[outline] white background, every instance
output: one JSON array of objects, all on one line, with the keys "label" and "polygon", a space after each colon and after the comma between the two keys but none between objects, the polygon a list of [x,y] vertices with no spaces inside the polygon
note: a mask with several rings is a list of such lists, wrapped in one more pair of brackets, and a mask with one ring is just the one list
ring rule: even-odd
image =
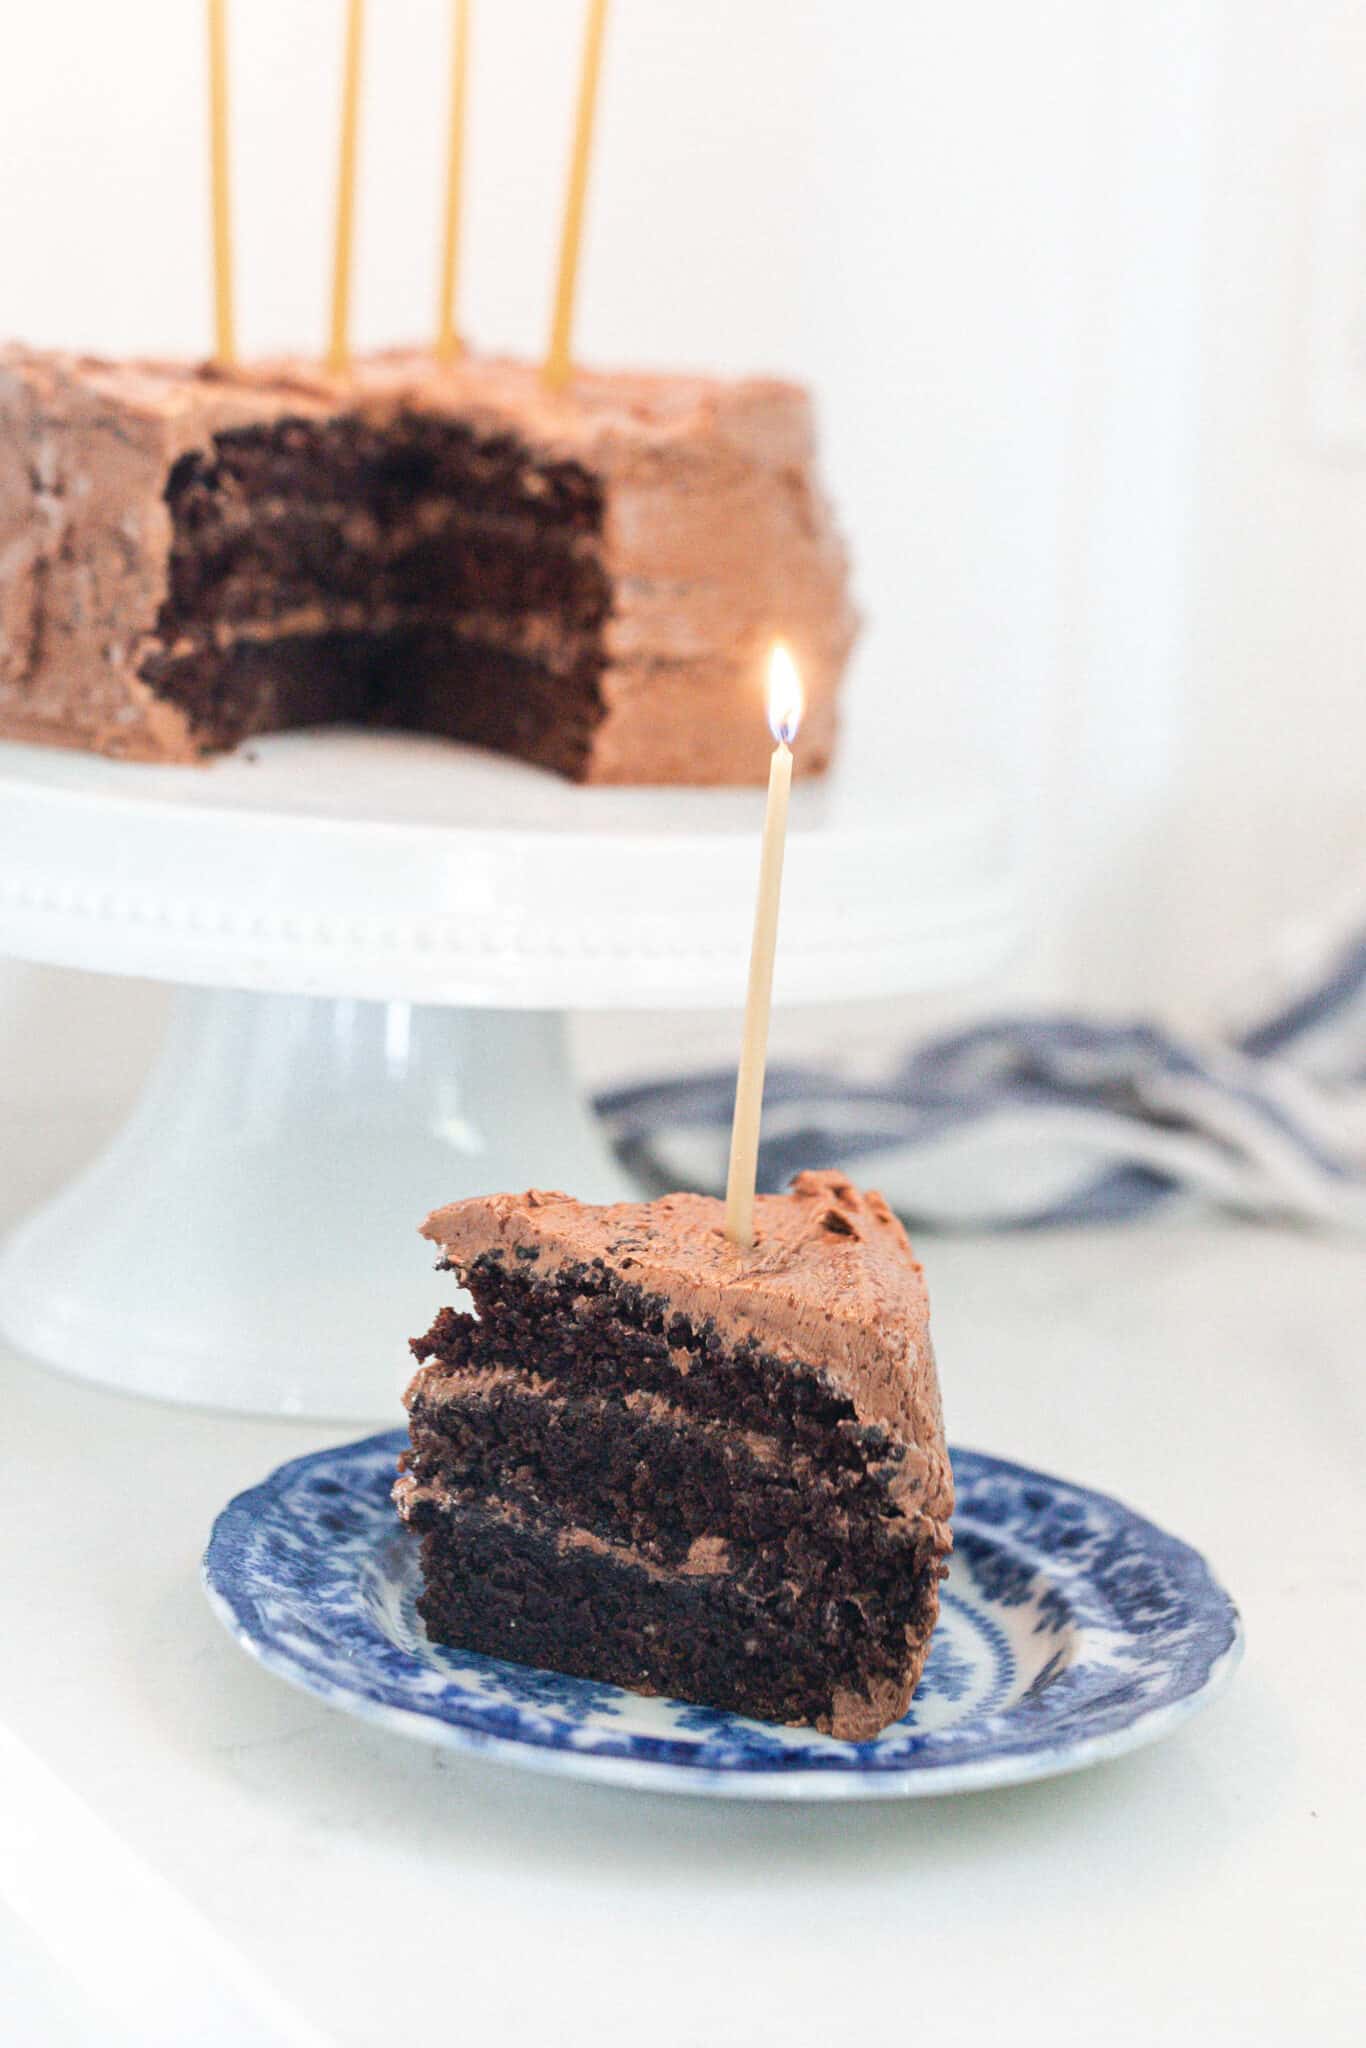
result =
[{"label": "white background", "polygon": [[[966,751],[993,761],[1020,803],[1036,918],[1028,954],[974,1005],[1021,994],[1201,1018],[1299,921],[1361,892],[1366,703],[1366,455],[1310,385],[1311,352],[1349,386],[1366,356],[1366,215],[1322,177],[1366,137],[1366,0],[615,0],[579,338],[592,359],[787,369],[818,385],[830,477],[854,542],[869,629],[859,655],[850,751],[901,746],[911,797]],[[272,1684],[217,1633],[192,1583],[207,1516],[282,1454],[281,1428],[114,1400],[6,1359],[7,1558],[9,1672],[19,1730],[246,1961],[347,2041],[430,2028],[428,1926],[450,1971],[447,2029],[531,2039],[639,2037],[641,2011],[675,2040],[820,2042],[886,2031],[890,2003],[914,1985],[913,2025],[945,2040],[1022,2039],[1284,2045],[1355,2038],[1349,1943],[1360,1901],[1360,1255],[1344,1239],[1180,1227],[934,1245],[936,1322],[956,1436],[1117,1489],[1209,1551],[1245,1607],[1249,1660],[1228,1698],[1173,1744],[1084,1779],[921,1811],[751,1816],[601,1799],[379,1741]],[[40,342],[199,352],[208,338],[201,11],[194,0],[7,0],[0,7],[0,331]],[[324,325],[340,0],[233,0],[241,321],[249,346],[317,347]],[[478,0],[466,314],[481,345],[535,350],[543,333],[570,105],[578,0]],[[0,1197],[16,1216],[73,1167],[139,1080],[162,1013],[160,990],[0,965]],[[371,7],[357,313],[363,342],[408,337],[431,325],[446,10],[437,0],[386,0]],[[224,1999],[193,1927],[121,1872],[69,1960],[128,1989],[139,2040],[186,1975]],[[591,1020],[580,1037],[592,1073],[726,1049],[734,1024]],[[779,1044],[885,1040],[930,1017],[924,1008],[777,1019]],[[80,2001],[5,1919],[0,1976],[35,2012]],[[105,1870],[88,1845],[68,1868],[26,1874],[90,1892]],[[53,1521],[47,1445],[83,1474]],[[124,2038],[71,2014],[70,2040]],[[1287,1471],[1312,1508],[1285,1512]]]},{"label": "white background", "polygon": [[[1310,384],[1311,248],[1333,205],[1349,224],[1327,302],[1350,369],[1366,362],[1366,211],[1320,190],[1322,162],[1366,135],[1366,0],[965,0],[951,9],[912,0],[619,0],[613,11],[578,338],[588,358],[789,370],[817,384],[830,478],[854,544],[868,624],[851,696],[850,758],[899,746],[911,795],[967,751],[992,760],[1022,804],[1035,914],[1031,944],[1004,993],[1164,1009],[1194,1021],[1256,970],[1286,925],[1361,887],[1366,709],[1366,447],[1323,433]],[[0,332],[118,350],[200,351],[209,335],[201,9],[185,0],[60,0],[7,12],[0,80]],[[234,0],[232,11],[240,316],[247,347],[318,347],[324,326],[341,16],[339,0]],[[465,318],[480,346],[535,351],[544,333],[581,15],[573,0],[501,0],[476,8]],[[440,0],[388,0],[369,11],[356,322],[363,343],[420,335],[432,325],[446,33]],[[0,967],[0,1072],[31,1098],[101,1092],[107,1075],[137,1077],[160,1014],[160,993]],[[637,1023],[591,1029],[582,1046],[593,1071],[651,1064],[659,1042]],[[855,1036],[876,1041],[921,1020],[915,1009],[854,1018]],[[730,1023],[673,1028],[679,1055],[727,1044]],[[779,1045],[832,1036],[835,1018],[780,1020]]]}]

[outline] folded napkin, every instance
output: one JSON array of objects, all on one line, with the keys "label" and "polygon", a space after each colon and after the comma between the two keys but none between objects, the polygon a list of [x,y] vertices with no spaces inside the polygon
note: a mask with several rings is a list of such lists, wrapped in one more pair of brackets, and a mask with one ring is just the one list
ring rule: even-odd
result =
[{"label": "folded napkin", "polygon": [[[1366,1228],[1366,930],[1359,928],[1333,944],[1258,1019],[1205,1043],[1146,1022],[1107,1024],[1068,1015],[1006,1017],[936,1038],[907,1053],[880,1082],[856,1082],[832,1068],[781,1066],[769,1070],[758,1186],[778,1190],[801,1168],[837,1166],[881,1189],[908,1222],[977,1228],[1126,1220],[1184,1199],[1217,1204],[1248,1217]],[[621,1089],[597,1103],[625,1162],[648,1184],[721,1191],[725,1180],[734,1084],[733,1069]]]}]

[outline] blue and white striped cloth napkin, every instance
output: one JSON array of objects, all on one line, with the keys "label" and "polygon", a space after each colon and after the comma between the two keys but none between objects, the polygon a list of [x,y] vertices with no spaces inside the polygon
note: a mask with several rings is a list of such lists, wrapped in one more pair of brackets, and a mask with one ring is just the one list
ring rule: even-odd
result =
[{"label": "blue and white striped cloth napkin", "polygon": [[[1359,927],[1257,1021],[1206,1044],[1148,1023],[1102,1024],[1071,1016],[1014,1017],[975,1025],[912,1049],[880,1082],[856,1083],[833,1069],[776,1066],[768,1073],[759,1174],[760,1189],[780,1189],[801,1168],[837,1166],[882,1190],[907,1221],[960,1229],[1128,1220],[1182,1200],[1208,1202],[1249,1217],[1366,1228],[1366,931]],[[624,1159],[647,1185],[721,1190],[726,1170],[734,1075],[725,1069],[686,1079],[623,1088],[601,1098],[598,1106]]]}]

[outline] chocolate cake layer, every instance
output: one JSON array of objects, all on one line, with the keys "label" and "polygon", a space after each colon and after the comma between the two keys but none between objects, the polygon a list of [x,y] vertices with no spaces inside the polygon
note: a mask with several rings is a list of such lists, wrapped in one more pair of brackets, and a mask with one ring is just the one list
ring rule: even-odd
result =
[{"label": "chocolate cake layer", "polygon": [[[859,1740],[901,1714],[909,1696],[895,1638],[865,1598],[814,1600],[792,1586],[755,1595],[724,1570],[657,1574],[629,1556],[517,1515],[474,1507],[453,1513],[428,1528],[421,1550],[425,1591],[418,1605],[433,1639],[513,1661],[788,1723],[813,1722]],[[927,1639],[937,1608],[937,1573],[919,1580],[900,1628]],[[843,1694],[831,1673],[857,1673],[857,1690]]]},{"label": "chocolate cake layer", "polygon": [[929,1647],[952,1499],[920,1271],[887,1207],[836,1176],[803,1175],[790,1196],[761,1199],[759,1245],[743,1255],[723,1238],[719,1205],[694,1196],[595,1210],[560,1196],[495,1197],[439,1212],[426,1227],[473,1296],[478,1316],[445,1310],[413,1350],[425,1361],[408,1393],[412,1439],[395,1496],[406,1521],[424,1532],[424,1619],[436,1639],[862,1738],[903,1712]]},{"label": "chocolate cake layer", "polygon": [[[756,1336],[728,1348],[710,1319],[699,1324],[600,1265],[572,1262],[541,1279],[503,1265],[495,1254],[484,1254],[469,1268],[454,1267],[479,1308],[479,1321],[444,1308],[425,1337],[413,1341],[414,1355],[451,1367],[523,1369],[534,1358],[536,1376],[553,1388],[566,1381],[581,1393],[666,1398],[684,1415],[772,1436],[787,1454],[817,1448],[824,1459],[855,1467],[894,1448],[885,1425],[859,1422],[852,1401],[838,1392],[822,1372],[765,1352]],[[443,1377],[430,1382],[432,1399],[453,1383]]]},{"label": "chocolate cake layer", "polygon": [[815,479],[809,409],[801,391],[771,382],[580,374],[568,394],[548,394],[531,366],[468,359],[447,370],[413,354],[369,359],[347,381],[289,362],[228,372],[171,365],[125,364],[13,349],[0,351],[0,733],[142,758],[189,759],[279,726],[347,721],[405,727],[484,744],[592,782],[760,781],[769,754],[761,713],[763,660],[777,635],[793,642],[809,698],[797,772],[820,772],[833,747],[835,694],[853,633],[842,551]]},{"label": "chocolate cake layer", "polygon": [[[778,1439],[689,1419],[685,1412],[651,1397],[619,1400],[548,1392],[545,1382],[519,1390],[514,1383],[489,1387],[463,1375],[413,1400],[410,1470],[449,1499],[514,1498],[532,1510],[552,1501],[556,1513],[612,1542],[629,1544],[661,1564],[678,1565],[698,1539],[716,1538],[760,1577],[771,1564],[782,1576],[791,1560],[802,1555],[833,1581],[853,1586],[907,1559],[917,1540],[916,1524],[897,1509],[896,1465],[827,1466],[807,1452],[795,1455]],[[833,1553],[818,1548],[812,1538],[838,1529],[842,1541]]]}]

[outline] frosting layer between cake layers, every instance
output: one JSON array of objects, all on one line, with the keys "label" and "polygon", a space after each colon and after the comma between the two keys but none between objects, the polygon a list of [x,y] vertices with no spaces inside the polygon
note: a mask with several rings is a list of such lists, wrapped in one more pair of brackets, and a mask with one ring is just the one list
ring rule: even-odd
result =
[{"label": "frosting layer between cake layers", "polygon": [[591,782],[761,781],[769,753],[761,716],[764,654],[775,635],[790,639],[802,664],[809,706],[798,772],[820,772],[833,749],[836,689],[854,631],[843,551],[815,474],[810,405],[801,390],[782,382],[580,372],[568,394],[548,394],[532,366],[470,357],[447,369],[411,352],[362,359],[345,381],[292,361],[231,370],[105,361],[12,348],[0,351],[0,733],[144,758],[189,759],[258,731],[318,722],[385,722],[482,742]]}]

